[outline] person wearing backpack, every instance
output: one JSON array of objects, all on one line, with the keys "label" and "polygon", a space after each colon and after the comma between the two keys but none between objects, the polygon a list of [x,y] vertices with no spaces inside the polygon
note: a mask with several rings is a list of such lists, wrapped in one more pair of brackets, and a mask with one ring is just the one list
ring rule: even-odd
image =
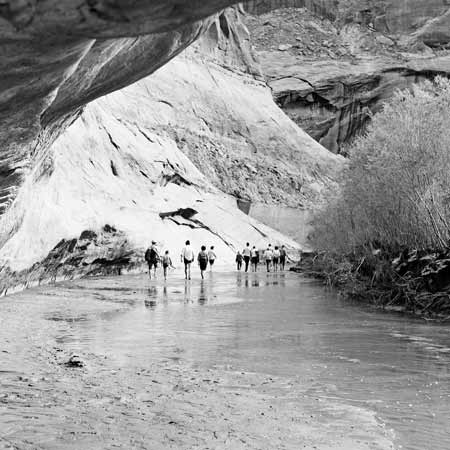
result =
[{"label": "person wearing backpack", "polygon": [[191,264],[194,260],[194,252],[191,247],[190,245],[190,241],[188,239],[185,243],[185,247],[182,249],[181,256],[181,260],[184,264],[185,270],[185,279],[191,279]]},{"label": "person wearing backpack", "polygon": [[272,261],[274,270],[276,272],[278,271],[278,267],[280,256],[281,254],[278,246],[275,246],[275,248],[273,252],[273,257]]},{"label": "person wearing backpack", "polygon": [[257,272],[259,257],[258,252],[255,246],[254,245],[251,251],[251,259],[252,271]]},{"label": "person wearing backpack", "polygon": [[204,271],[206,271],[208,264],[208,254],[206,251],[206,246],[203,245],[200,252],[199,253],[197,258],[200,269],[201,274],[201,278],[204,279]]},{"label": "person wearing backpack", "polygon": [[237,266],[237,270],[240,271],[242,266],[243,256],[239,250],[236,255],[235,262],[236,260]]},{"label": "person wearing backpack", "polygon": [[271,264],[272,264],[273,252],[271,246],[271,244],[270,243],[264,253],[264,258],[266,262],[267,272],[270,272]]},{"label": "person wearing backpack", "polygon": [[286,262],[286,258],[287,254],[286,249],[284,245],[283,244],[280,250],[280,268],[283,272],[284,271]]},{"label": "person wearing backpack", "polygon": [[148,265],[149,269],[149,278],[152,279],[151,272],[153,267],[154,271],[154,276],[156,279],[156,271],[159,259],[159,255],[157,247],[155,241],[152,241],[151,246],[146,250],[145,255],[144,257]]}]

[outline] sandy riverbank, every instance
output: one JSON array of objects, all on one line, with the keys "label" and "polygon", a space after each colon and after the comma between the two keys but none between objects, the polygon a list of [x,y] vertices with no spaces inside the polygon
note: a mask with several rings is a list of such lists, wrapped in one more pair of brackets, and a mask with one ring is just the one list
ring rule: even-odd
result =
[{"label": "sandy riverbank", "polygon": [[[119,297],[105,301],[100,290],[81,293],[75,289],[48,287],[10,297],[0,302],[0,333],[1,337],[0,360],[0,449],[125,449],[309,449],[376,450],[393,449],[391,438],[371,412],[347,405],[341,401],[322,398],[307,392],[314,382],[301,374],[295,378],[276,377],[258,373],[241,372],[230,366],[206,366],[177,357],[176,352],[164,358],[142,357],[146,349],[136,349],[140,356],[134,360],[133,353],[112,354],[95,341],[88,351],[78,352],[85,367],[77,368],[65,365],[80,338],[78,326],[95,318],[91,326],[101,328],[111,316],[124,313],[131,305],[131,299],[146,294],[142,291],[118,291]],[[127,330],[123,330],[123,340],[128,338]]]}]

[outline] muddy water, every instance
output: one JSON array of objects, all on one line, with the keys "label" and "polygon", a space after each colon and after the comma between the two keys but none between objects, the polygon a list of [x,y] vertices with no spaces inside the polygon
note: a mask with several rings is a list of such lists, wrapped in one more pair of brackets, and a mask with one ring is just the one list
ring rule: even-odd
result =
[{"label": "muddy water", "polygon": [[[83,280],[23,293],[0,300],[0,448],[44,449],[145,448],[264,448],[371,449],[449,450],[450,442],[450,328],[345,303],[316,284],[293,274],[256,274],[214,273],[203,282],[195,280],[188,284],[176,276],[165,285],[161,280],[150,282],[143,276]],[[65,365],[72,353],[78,354],[85,367],[78,368]]]}]

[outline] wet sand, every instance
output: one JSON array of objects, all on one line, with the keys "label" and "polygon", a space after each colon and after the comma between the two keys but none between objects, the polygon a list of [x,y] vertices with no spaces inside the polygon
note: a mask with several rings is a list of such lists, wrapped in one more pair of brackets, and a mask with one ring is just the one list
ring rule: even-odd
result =
[{"label": "wet sand", "polygon": [[[229,274],[220,282],[193,280],[188,286],[181,278],[174,278],[166,285],[160,280],[150,282],[144,277],[134,276],[109,279],[86,280],[33,290],[3,299],[0,303],[0,448],[27,449],[238,449],[308,449],[377,450],[394,448],[393,435],[369,409],[352,405],[344,400],[320,394],[315,388],[316,380],[307,372],[292,376],[273,375],[265,371],[245,371],[224,354],[224,364],[220,363],[221,340],[209,347],[204,357],[188,353],[191,346],[201,348],[208,339],[208,328],[202,332],[191,332],[182,322],[191,320],[192,311],[205,318],[217,308],[232,308],[236,302],[255,301],[236,297],[230,282],[242,289],[259,281],[275,288],[280,282],[273,278]],[[180,327],[158,323],[157,308],[164,308],[164,317],[175,316]],[[84,367],[70,367],[65,364],[75,352]],[[167,340],[167,349],[159,344]]]}]

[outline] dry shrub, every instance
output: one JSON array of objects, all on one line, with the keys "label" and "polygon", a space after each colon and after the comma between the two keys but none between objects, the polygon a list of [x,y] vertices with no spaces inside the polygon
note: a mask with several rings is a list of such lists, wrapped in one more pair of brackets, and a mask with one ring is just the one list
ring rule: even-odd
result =
[{"label": "dry shrub", "polygon": [[447,249],[450,239],[450,81],[439,77],[432,82],[425,82],[414,87],[409,91],[399,91],[393,97],[373,119],[364,136],[357,139],[351,148],[349,162],[342,175],[342,182],[338,191],[330,194],[327,204],[317,213],[313,224],[315,230],[311,236],[314,246],[319,250],[336,253],[369,254],[375,247],[395,251],[404,247],[420,249],[428,248]]}]

